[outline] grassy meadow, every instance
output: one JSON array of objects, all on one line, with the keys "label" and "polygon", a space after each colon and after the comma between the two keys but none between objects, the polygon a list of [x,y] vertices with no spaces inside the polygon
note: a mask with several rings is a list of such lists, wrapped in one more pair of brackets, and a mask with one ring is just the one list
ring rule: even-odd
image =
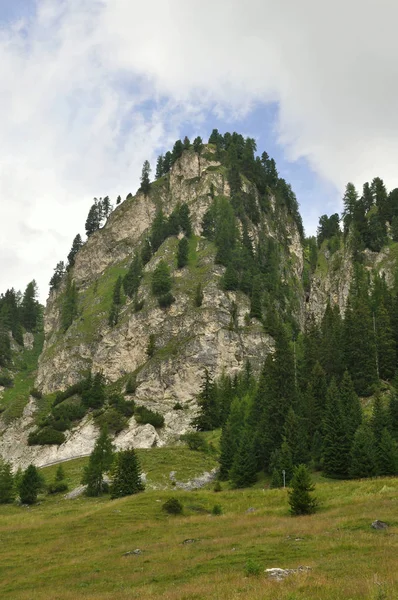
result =
[{"label": "grassy meadow", "polygon": [[[177,480],[184,480],[211,468],[214,459],[181,448],[139,451],[140,460],[147,473],[149,486],[168,487],[117,500],[80,498],[66,501],[62,496],[44,496],[34,507],[0,506],[0,598],[18,600],[74,600],[78,598],[101,600],[143,599],[184,600],[204,599],[313,600],[381,600],[398,598],[398,478],[390,478],[345,482],[329,481],[318,477],[316,491],[322,506],[317,514],[306,517],[289,516],[286,490],[268,490],[261,481],[251,489],[213,491],[212,487],[190,492],[174,489],[167,475],[175,469]],[[281,582],[269,580],[263,570],[270,567],[297,568],[300,564],[311,567],[310,571],[289,577]],[[63,464],[71,488],[78,484],[86,458]],[[163,513],[162,504],[172,496],[178,497],[185,509],[181,516],[170,516]],[[377,518],[390,524],[386,531],[375,531],[369,525]],[[53,479],[56,470],[55,466],[42,470],[47,481]],[[214,505],[222,506],[222,515],[212,515]],[[123,555],[140,548],[141,554]]]}]

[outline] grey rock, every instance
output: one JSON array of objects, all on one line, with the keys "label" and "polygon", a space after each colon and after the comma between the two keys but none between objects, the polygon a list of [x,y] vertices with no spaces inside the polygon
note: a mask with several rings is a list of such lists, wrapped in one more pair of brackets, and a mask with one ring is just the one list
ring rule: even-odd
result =
[{"label": "grey rock", "polygon": [[257,510],[253,507],[251,507],[247,509],[246,512],[247,513],[253,513]]},{"label": "grey rock", "polygon": [[371,525],[371,527],[377,530],[383,530],[388,528],[388,524],[384,522],[379,520],[375,520]]},{"label": "grey rock", "polygon": [[193,538],[189,538],[185,540],[181,543],[185,545],[194,543],[198,541],[198,540]]},{"label": "grey rock", "polygon": [[132,551],[128,551],[123,554],[123,556],[141,555],[144,552],[140,549],[136,549]]},{"label": "grey rock", "polygon": [[310,571],[312,567],[306,566],[300,566],[295,569],[271,568],[265,570],[265,572],[269,578],[274,579],[277,581],[281,581],[290,575]]}]

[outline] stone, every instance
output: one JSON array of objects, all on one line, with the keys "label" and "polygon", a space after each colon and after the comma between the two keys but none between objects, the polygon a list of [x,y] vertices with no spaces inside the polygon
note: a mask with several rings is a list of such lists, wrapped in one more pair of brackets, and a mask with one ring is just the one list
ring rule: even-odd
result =
[{"label": "stone", "polygon": [[300,573],[311,571],[311,567],[307,566],[300,566],[295,569],[271,568],[265,569],[265,573],[267,574],[269,578],[274,579],[277,581],[281,581],[290,575]]},{"label": "stone", "polygon": [[384,522],[379,520],[375,520],[371,525],[372,528],[378,530],[383,530],[388,528],[388,524]]},{"label": "stone", "polygon": [[194,543],[198,541],[198,540],[193,538],[190,538],[186,539],[181,543],[185,545]]},{"label": "stone", "polygon": [[247,509],[246,512],[247,513],[253,513],[257,510],[253,507],[251,507]]},{"label": "stone", "polygon": [[144,552],[140,549],[136,549],[132,551],[128,551],[124,553],[123,552],[123,556],[131,556],[136,555],[134,556],[140,555]]}]

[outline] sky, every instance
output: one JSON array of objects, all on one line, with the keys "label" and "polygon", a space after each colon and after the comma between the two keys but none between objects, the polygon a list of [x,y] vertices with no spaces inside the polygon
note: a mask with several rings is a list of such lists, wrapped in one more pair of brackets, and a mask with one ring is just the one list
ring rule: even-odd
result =
[{"label": "sky", "polygon": [[392,0],[336,0],[332,3],[315,0],[200,0],[151,0],[145,3],[129,0],[0,0],[0,293],[11,287],[23,290],[34,277],[38,283],[41,301],[46,301],[49,279],[58,260],[65,260],[76,233],[84,234],[84,222],[94,197],[109,195],[111,200],[137,190],[143,161],[149,159],[154,168],[157,155],[171,148],[177,138],[202,136],[205,141],[213,128],[255,137],[259,152],[266,150],[276,161],[279,172],[293,187],[299,202],[307,235],[315,233],[320,214],[339,212],[346,182],[352,181],[359,187],[376,176],[382,177],[389,189],[398,186],[398,112],[396,105],[398,82],[398,37],[396,33],[398,5]]}]

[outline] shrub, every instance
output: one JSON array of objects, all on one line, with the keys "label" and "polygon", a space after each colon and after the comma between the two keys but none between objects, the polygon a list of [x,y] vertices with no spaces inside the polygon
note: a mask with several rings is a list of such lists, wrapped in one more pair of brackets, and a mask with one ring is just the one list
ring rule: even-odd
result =
[{"label": "shrub", "polygon": [[216,516],[221,515],[223,513],[221,505],[217,504],[213,506],[212,510],[212,514]]},{"label": "shrub", "polygon": [[178,515],[176,514],[181,514],[183,511],[183,507],[180,501],[176,498],[170,498],[162,505],[162,509],[169,514]]},{"label": "shrub", "polygon": [[183,410],[184,407],[180,404],[182,403],[177,402],[173,407],[173,410]]},{"label": "shrub", "polygon": [[222,491],[222,487],[220,481],[216,481],[216,482],[214,486],[213,491],[217,493],[217,492],[221,492]]},{"label": "shrub", "polygon": [[20,482],[19,491],[20,499],[23,504],[34,504],[37,500],[37,496],[39,491],[43,489],[44,483],[42,476],[38,472],[37,468],[30,464],[24,472]]},{"label": "shrub", "polygon": [[12,387],[14,382],[12,378],[6,375],[0,375],[0,386],[6,387]]},{"label": "shrub", "polygon": [[190,450],[206,452],[210,449],[204,437],[198,432],[190,432],[180,436],[180,439],[185,442],[188,446]]},{"label": "shrub", "polygon": [[134,312],[140,312],[144,306],[145,300],[143,299],[139,299],[136,297],[134,301]]},{"label": "shrub", "polygon": [[51,427],[44,427],[43,429],[30,433],[28,437],[28,445],[60,445],[65,441],[65,437],[63,433],[54,429]]},{"label": "shrub", "polygon": [[161,295],[158,299],[158,303],[160,308],[167,308],[171,306],[171,304],[175,302],[175,299],[173,295],[172,295],[170,291],[169,293]]},{"label": "shrub", "polygon": [[53,405],[53,407],[76,394],[81,395],[86,387],[87,383],[87,379],[84,379],[79,382],[68,387],[65,391],[61,392],[61,391],[57,392]]},{"label": "shrub", "polygon": [[135,408],[135,401],[126,401],[123,395],[118,393],[113,393],[108,399],[110,406],[116,410],[121,414],[127,417],[133,416]]},{"label": "shrub", "polygon": [[36,388],[32,388],[30,391],[30,396],[34,397],[36,399],[40,400],[43,396],[42,392],[40,391]]},{"label": "shrub", "polygon": [[143,406],[140,406],[135,408],[135,416],[137,423],[146,424],[151,424],[156,428],[160,428],[164,426],[164,417],[160,413],[150,410]]},{"label": "shrub", "polygon": [[64,492],[68,491],[68,486],[66,482],[64,481],[60,481],[58,482],[53,482],[49,484],[47,489],[49,494],[55,494]]},{"label": "shrub", "polygon": [[136,392],[137,386],[136,377],[135,375],[131,375],[127,381],[125,389],[125,393],[128,394],[133,394]]},{"label": "shrub", "polygon": [[254,576],[259,576],[261,571],[261,568],[259,564],[251,559],[250,559],[246,562],[245,569],[245,573],[247,577]]},{"label": "shrub", "polygon": [[97,419],[97,423],[102,427],[106,425],[111,432],[118,433],[126,427],[128,422],[125,416],[120,413],[119,411],[112,407],[102,413]]}]

